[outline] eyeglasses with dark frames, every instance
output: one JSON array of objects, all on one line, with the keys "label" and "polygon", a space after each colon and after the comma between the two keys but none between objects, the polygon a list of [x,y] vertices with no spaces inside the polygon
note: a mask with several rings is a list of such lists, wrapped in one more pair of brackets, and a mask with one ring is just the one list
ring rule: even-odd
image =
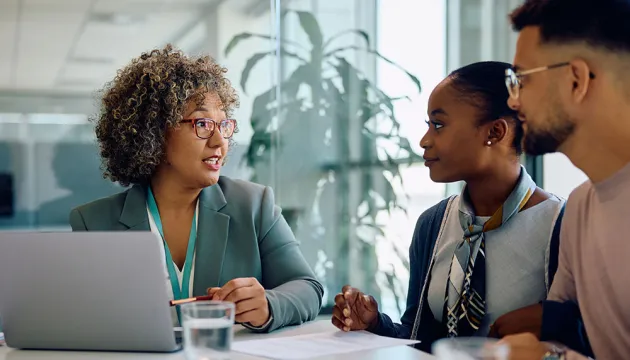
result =
[{"label": "eyeglasses with dark frames", "polygon": [[180,123],[191,123],[197,137],[201,139],[207,139],[213,136],[216,129],[218,128],[219,133],[223,138],[227,139],[231,138],[236,128],[237,123],[235,119],[225,119],[220,121],[216,121],[212,119],[208,118],[196,118],[194,119],[189,119],[181,120]]},{"label": "eyeglasses with dark frames", "polygon": [[[527,70],[517,71],[513,68],[509,68],[505,70],[505,83],[509,93],[510,97],[515,100],[519,98],[520,94],[520,90],[522,87],[522,78],[529,75],[545,71],[562,67],[570,65],[569,61],[545,66],[539,67]],[[596,77],[591,71],[588,76],[592,79]]]}]

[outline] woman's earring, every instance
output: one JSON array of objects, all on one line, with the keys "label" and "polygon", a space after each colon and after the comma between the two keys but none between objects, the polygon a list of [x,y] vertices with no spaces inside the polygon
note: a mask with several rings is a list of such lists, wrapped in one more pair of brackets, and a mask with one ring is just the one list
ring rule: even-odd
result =
[{"label": "woman's earring", "polygon": [[487,145],[490,146],[492,145],[492,143],[489,139],[489,141],[487,141]]}]

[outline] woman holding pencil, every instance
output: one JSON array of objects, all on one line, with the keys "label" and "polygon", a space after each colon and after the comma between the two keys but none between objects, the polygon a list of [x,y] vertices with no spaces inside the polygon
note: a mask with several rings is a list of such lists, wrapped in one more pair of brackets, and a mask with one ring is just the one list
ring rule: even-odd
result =
[{"label": "woman holding pencil", "polygon": [[[95,121],[105,177],[131,188],[124,192],[80,206],[70,212],[70,223],[73,231],[152,231],[163,240],[166,281],[176,304],[198,296],[235,303],[235,320],[255,331],[270,332],[283,326],[299,324],[314,319],[321,306],[323,289],[302,255],[292,232],[274,201],[273,190],[268,187],[220,176],[221,168],[226,160],[232,135],[237,129],[237,122],[230,117],[239,99],[225,75],[226,70],[209,57],[190,58],[169,46],[143,54],[120,71],[104,90],[101,112]],[[174,325],[179,324],[175,306],[172,313]]]}]

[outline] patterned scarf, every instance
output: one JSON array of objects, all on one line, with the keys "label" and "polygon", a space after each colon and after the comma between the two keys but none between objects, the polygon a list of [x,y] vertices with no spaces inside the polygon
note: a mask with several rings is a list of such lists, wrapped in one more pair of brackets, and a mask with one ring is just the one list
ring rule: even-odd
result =
[{"label": "patterned scarf", "polygon": [[485,243],[484,234],[489,231],[497,229],[523,208],[536,189],[536,185],[523,167],[521,167],[521,172],[516,186],[505,202],[484,225],[476,225],[474,212],[464,188],[460,197],[459,216],[460,223],[464,231],[463,241],[456,247],[449,272],[444,311],[447,324],[448,337],[465,336],[472,336],[478,330],[485,315],[486,307],[486,290],[485,283],[486,279],[485,266]]}]

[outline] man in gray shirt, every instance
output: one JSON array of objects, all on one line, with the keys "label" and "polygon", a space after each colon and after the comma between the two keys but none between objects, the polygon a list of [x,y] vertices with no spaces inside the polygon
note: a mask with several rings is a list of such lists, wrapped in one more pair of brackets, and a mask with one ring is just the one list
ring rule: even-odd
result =
[{"label": "man in gray shirt", "polygon": [[[589,180],[573,191],[568,201],[561,232],[559,264],[548,300],[574,302],[578,304],[592,349],[597,359],[626,359],[630,357],[630,241],[628,233],[630,222],[627,210],[630,206],[630,20],[630,0],[529,0],[511,14],[512,23],[519,34],[513,69],[506,73],[506,84],[510,91],[509,105],[520,113],[526,132],[524,141],[525,149],[531,156],[560,151],[588,176]],[[582,359],[586,357],[573,351],[553,350],[530,334],[505,337],[504,341],[511,345],[511,357],[515,359]]]}]

